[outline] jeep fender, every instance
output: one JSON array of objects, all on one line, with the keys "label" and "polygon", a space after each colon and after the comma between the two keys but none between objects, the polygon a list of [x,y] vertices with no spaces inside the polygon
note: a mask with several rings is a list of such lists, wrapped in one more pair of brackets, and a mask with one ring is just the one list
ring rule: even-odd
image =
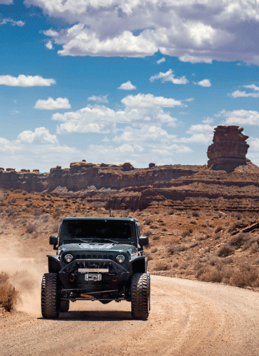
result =
[{"label": "jeep fender", "polygon": [[57,255],[47,255],[48,259],[48,267],[49,273],[58,273],[61,269],[61,264],[59,259]]},{"label": "jeep fender", "polygon": [[147,266],[148,262],[147,257],[142,256],[138,256],[134,258],[130,261],[130,264],[129,269],[131,274],[138,273],[146,273],[147,271]]}]

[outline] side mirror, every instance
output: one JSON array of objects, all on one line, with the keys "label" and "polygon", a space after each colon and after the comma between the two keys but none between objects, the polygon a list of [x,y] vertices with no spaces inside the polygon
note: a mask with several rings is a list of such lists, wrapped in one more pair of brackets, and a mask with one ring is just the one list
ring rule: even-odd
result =
[{"label": "side mirror", "polygon": [[50,245],[54,245],[53,249],[56,250],[57,250],[58,239],[56,235],[51,235],[49,238],[49,243]]},{"label": "side mirror", "polygon": [[149,237],[147,236],[140,236],[139,241],[139,243],[141,247],[149,245]]}]

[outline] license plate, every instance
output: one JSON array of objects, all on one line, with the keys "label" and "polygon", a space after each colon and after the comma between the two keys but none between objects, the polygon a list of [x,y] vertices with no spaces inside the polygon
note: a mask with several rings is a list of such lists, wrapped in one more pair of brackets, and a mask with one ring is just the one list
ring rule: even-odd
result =
[{"label": "license plate", "polygon": [[101,281],[102,279],[102,275],[98,273],[86,273],[85,276],[85,281]]}]

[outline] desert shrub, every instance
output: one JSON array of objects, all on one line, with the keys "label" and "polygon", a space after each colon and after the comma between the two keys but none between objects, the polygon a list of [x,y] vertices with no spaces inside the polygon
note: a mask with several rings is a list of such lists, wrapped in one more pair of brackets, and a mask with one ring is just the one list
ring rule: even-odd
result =
[{"label": "desert shrub", "polygon": [[190,228],[186,228],[186,230],[182,232],[181,236],[184,238],[185,237],[190,236],[193,231],[193,229],[189,227]]},{"label": "desert shrub", "polygon": [[5,310],[10,312],[14,307],[15,304],[17,300],[18,293],[13,286],[10,285],[8,281],[9,280],[9,276],[5,273],[1,272],[3,273],[0,273],[0,306],[4,308]]},{"label": "desert shrub", "polygon": [[157,248],[155,247],[154,246],[151,250],[151,253],[156,253],[157,252]]},{"label": "desert shrub", "polygon": [[227,244],[222,245],[216,252],[216,255],[220,257],[226,257],[233,253],[234,253],[234,249],[230,246]]},{"label": "desert shrub", "polygon": [[193,217],[199,217],[200,215],[201,214],[197,211],[193,211],[192,214]]},{"label": "desert shrub", "polygon": [[148,218],[147,218],[142,222],[146,225],[150,225],[152,223],[152,219]]},{"label": "desert shrub", "polygon": [[176,263],[173,263],[172,267],[175,268],[177,268],[179,266],[178,262],[174,262]]},{"label": "desert shrub", "polygon": [[215,228],[214,233],[216,234],[224,229],[223,228],[222,226],[217,226],[219,227]]},{"label": "desert shrub", "polygon": [[251,253],[259,252],[258,251],[258,247],[259,247],[257,242],[253,242],[255,243],[252,243],[250,251],[251,251]]},{"label": "desert shrub", "polygon": [[207,282],[219,283],[221,282],[223,277],[222,276],[221,272],[217,269],[215,268],[211,268],[200,275],[199,280]]},{"label": "desert shrub", "polygon": [[41,214],[41,210],[36,208],[33,213],[33,214],[35,217],[39,217]]},{"label": "desert shrub", "polygon": [[32,234],[33,232],[37,231],[37,226],[34,222],[34,225],[33,223],[29,223],[27,226],[26,231],[26,233]]},{"label": "desert shrub", "polygon": [[154,270],[159,271],[164,271],[169,269],[169,268],[168,264],[164,263],[166,262],[158,261],[155,266],[154,269]]},{"label": "desert shrub", "polygon": [[13,204],[16,203],[16,198],[12,198],[9,202]]},{"label": "desert shrub", "polygon": [[196,224],[198,223],[194,220],[192,220],[191,219],[190,224]]},{"label": "desert shrub", "polygon": [[211,256],[211,259],[210,257],[209,262],[211,266],[215,266],[216,264],[220,263],[221,260],[220,260],[218,256]]},{"label": "desert shrub", "polygon": [[230,284],[238,287],[253,286],[257,286],[258,282],[259,276],[257,271],[253,269],[248,270],[244,268],[234,272],[230,278]]},{"label": "desert shrub", "polygon": [[155,235],[151,238],[154,240],[159,240],[160,238],[160,236],[159,235]]},{"label": "desert shrub", "polygon": [[177,252],[185,251],[186,249],[186,245],[184,244],[171,244],[170,247],[169,245],[167,250],[169,254],[173,254]]},{"label": "desert shrub", "polygon": [[153,224],[150,225],[150,229],[157,229],[158,227],[158,225],[153,223]]},{"label": "desert shrub", "polygon": [[182,212],[181,211],[177,211],[176,210],[175,215],[179,215],[177,216],[182,215]]},{"label": "desert shrub", "polygon": [[216,240],[220,239],[221,235],[220,231],[218,234],[217,232],[214,236],[215,241]]},{"label": "desert shrub", "polygon": [[169,230],[165,227],[161,229],[163,230],[162,231],[166,232],[167,231]]},{"label": "desert shrub", "polygon": [[250,234],[244,233],[241,232],[234,236],[230,239],[229,244],[235,248],[236,250],[245,244],[251,239]]}]

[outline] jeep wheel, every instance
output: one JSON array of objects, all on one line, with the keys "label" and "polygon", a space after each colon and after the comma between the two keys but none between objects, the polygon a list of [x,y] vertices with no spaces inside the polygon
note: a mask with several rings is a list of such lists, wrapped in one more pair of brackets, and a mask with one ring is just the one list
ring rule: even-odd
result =
[{"label": "jeep wheel", "polygon": [[60,303],[59,311],[62,312],[68,312],[69,308],[69,300],[61,300]]},{"label": "jeep wheel", "polygon": [[136,319],[147,320],[149,314],[150,306],[150,275],[147,273],[135,273],[132,278],[131,285],[131,313],[133,318]]},{"label": "jeep wheel", "polygon": [[55,273],[48,273],[44,274],[42,279],[41,294],[41,310],[43,318],[58,318],[59,314],[58,297],[57,278],[57,274]]}]

